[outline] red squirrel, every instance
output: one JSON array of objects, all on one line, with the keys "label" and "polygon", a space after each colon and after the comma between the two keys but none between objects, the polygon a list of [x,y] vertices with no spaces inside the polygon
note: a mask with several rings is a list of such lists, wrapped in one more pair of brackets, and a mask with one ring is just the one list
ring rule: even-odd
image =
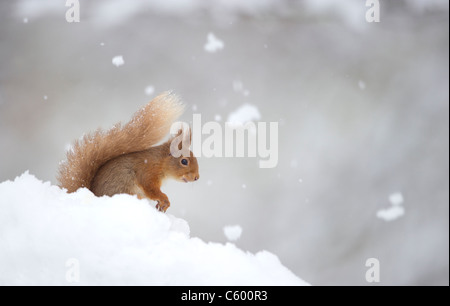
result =
[{"label": "red squirrel", "polygon": [[88,188],[97,196],[111,196],[115,194],[124,193],[134,195],[141,199],[146,198],[157,201],[157,209],[164,212],[170,207],[169,199],[160,189],[163,181],[169,177],[184,182],[192,182],[199,179],[199,172],[197,159],[190,150],[190,157],[173,157],[170,150],[170,146],[173,138],[160,145],[156,146],[168,133],[172,124],[182,114],[184,107],[175,94],[169,92],[165,92],[156,97],[134,115],[132,119],[122,127],[120,123],[106,132],[100,129],[93,133],[85,135],[82,139],[74,142],[72,150],[67,151],[67,161],[61,164],[59,169],[58,178],[61,187],[66,189],[70,193],[82,187]]}]

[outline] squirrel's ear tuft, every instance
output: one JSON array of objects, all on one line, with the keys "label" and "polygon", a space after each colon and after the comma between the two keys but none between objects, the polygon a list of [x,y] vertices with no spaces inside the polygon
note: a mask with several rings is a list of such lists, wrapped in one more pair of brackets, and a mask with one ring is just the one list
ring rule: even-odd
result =
[{"label": "squirrel's ear tuft", "polygon": [[183,135],[183,142],[184,144],[188,144],[189,147],[191,147],[192,141],[192,130],[190,126],[188,126],[187,125],[186,130],[182,131]]},{"label": "squirrel's ear tuft", "polygon": [[[185,156],[189,156],[189,149],[191,146],[191,133],[189,125],[182,123],[181,122],[179,126],[175,126],[172,130],[173,131],[177,131],[177,135],[170,137],[170,138],[167,143],[169,144],[171,152],[173,156],[180,156],[177,154],[182,151],[181,155]],[[174,150],[178,152],[174,154]]]},{"label": "squirrel's ear tuft", "polygon": [[[171,135],[166,143],[170,145],[176,138],[178,138],[183,134],[183,130],[181,129],[179,129],[176,135]],[[182,141],[180,137],[180,146],[181,145],[181,141]],[[171,155],[170,151],[169,154],[170,155]],[[180,147],[179,149],[181,149]]]},{"label": "squirrel's ear tuft", "polygon": [[178,131],[176,136],[174,137],[177,137],[183,134],[183,129],[180,128]]},{"label": "squirrel's ear tuft", "polygon": [[192,129],[190,126],[188,131],[189,135],[189,143],[192,144]]},{"label": "squirrel's ear tuft", "polygon": [[185,129],[181,128],[179,128],[177,134],[171,136],[167,142],[170,143],[176,138],[182,136],[183,141],[186,142],[186,139],[189,139],[189,143],[193,142],[192,141],[192,134],[191,129],[188,125]]}]

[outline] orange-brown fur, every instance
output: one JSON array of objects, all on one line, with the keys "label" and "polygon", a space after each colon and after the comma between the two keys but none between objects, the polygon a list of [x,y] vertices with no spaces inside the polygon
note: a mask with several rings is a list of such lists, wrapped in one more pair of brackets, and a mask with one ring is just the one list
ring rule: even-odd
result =
[{"label": "orange-brown fur", "polygon": [[[82,187],[89,188],[97,196],[125,193],[136,195],[140,198],[146,197],[158,201],[158,206],[160,210],[166,211],[170,204],[167,196],[160,191],[163,180],[167,178],[172,178],[186,182],[198,180],[199,176],[197,159],[190,152],[192,156],[175,158],[170,153],[170,140],[158,146],[154,146],[168,133],[171,125],[182,113],[183,107],[176,96],[170,93],[163,93],[154,99],[142,109],[135,114],[131,121],[123,127],[119,124],[115,125],[112,129],[106,132],[99,130],[92,134],[84,136],[82,140],[75,142],[72,150],[67,153],[67,162],[61,165],[58,177],[61,187],[66,188],[69,192],[73,192]],[[182,159],[188,160],[188,165],[182,165]]]}]

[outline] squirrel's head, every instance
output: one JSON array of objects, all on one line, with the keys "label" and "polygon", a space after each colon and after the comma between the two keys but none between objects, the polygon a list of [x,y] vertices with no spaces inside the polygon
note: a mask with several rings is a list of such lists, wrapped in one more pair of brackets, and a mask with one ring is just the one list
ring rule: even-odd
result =
[{"label": "squirrel's head", "polygon": [[190,151],[190,157],[185,157],[181,156],[177,158],[169,155],[167,162],[167,167],[169,176],[177,180],[184,182],[193,182],[198,180],[200,176],[199,175],[199,171],[197,159]]},{"label": "squirrel's head", "polygon": [[180,181],[185,182],[191,182],[199,180],[199,169],[197,159],[194,155],[192,151],[189,151],[189,154],[184,154],[178,157],[174,157],[182,152],[187,153],[182,150],[184,144],[187,148],[190,146],[191,136],[189,132],[184,135],[182,131],[180,130],[177,135],[169,140],[166,144],[166,149],[168,150],[166,164],[166,168],[168,171],[168,176]]}]

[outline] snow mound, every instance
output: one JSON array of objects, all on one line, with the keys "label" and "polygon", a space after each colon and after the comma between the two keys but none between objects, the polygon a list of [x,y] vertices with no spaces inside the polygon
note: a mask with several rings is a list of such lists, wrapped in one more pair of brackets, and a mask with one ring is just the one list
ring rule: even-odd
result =
[{"label": "snow mound", "polygon": [[158,211],[146,201],[127,195],[118,195],[111,197],[95,197],[88,189],[81,189],[74,193],[69,194],[48,182],[43,183],[27,172],[13,181],[0,183],[0,285],[211,285],[308,285],[281,264],[276,256],[266,251],[253,254],[244,252],[232,244],[207,243],[197,238],[189,238],[189,225],[186,221]]}]

